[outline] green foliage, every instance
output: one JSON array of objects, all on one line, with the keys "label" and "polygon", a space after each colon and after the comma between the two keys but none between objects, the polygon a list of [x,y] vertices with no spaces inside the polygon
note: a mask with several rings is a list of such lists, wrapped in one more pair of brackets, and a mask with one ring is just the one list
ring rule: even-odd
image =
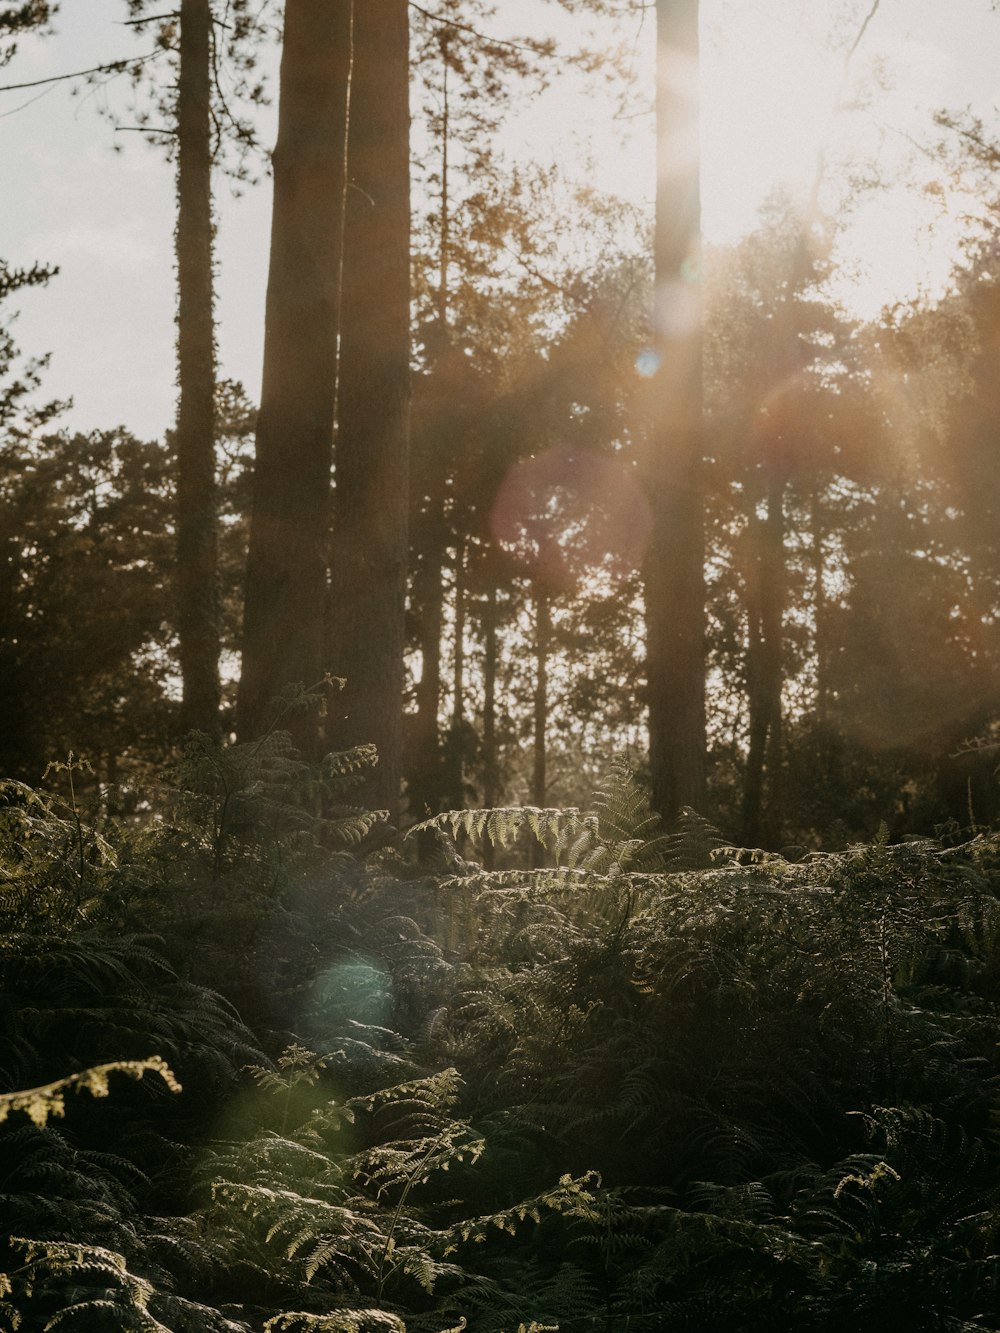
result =
[{"label": "green foliage", "polygon": [[171,566],[170,493],[167,459],[161,445],[140,441],[123,430],[35,437],[29,444],[8,434],[0,437],[0,573],[6,615],[0,637],[0,704],[9,720],[0,747],[4,775],[38,782],[49,758],[71,750],[90,756],[105,783],[124,775],[136,750],[146,763],[164,759],[173,711],[167,695],[172,607],[167,575]]},{"label": "green foliage", "polygon": [[550,851],[556,867],[611,877],[629,871],[639,873],[661,869],[675,861],[689,859],[697,839],[692,829],[700,828],[702,844],[716,847],[723,839],[693,812],[686,810],[684,827],[670,840],[659,833],[659,817],[651,811],[647,794],[625,759],[614,760],[608,779],[594,794],[591,811],[583,815],[576,809],[540,809],[530,806],[484,810],[470,809],[443,812],[410,828],[411,836],[430,830],[449,834],[453,839],[462,834],[476,841],[487,841],[497,848],[511,848],[525,831],[535,842]]},{"label": "green foliage", "polygon": [[[557,1186],[513,1205],[476,1216],[461,1215],[459,1201],[443,1195],[439,1179],[445,1172],[464,1180],[485,1149],[485,1141],[452,1112],[461,1090],[461,1081],[453,1069],[344,1100],[315,1099],[311,1105],[293,1096],[304,1084],[313,1088],[323,1065],[301,1047],[285,1054],[280,1075],[259,1071],[258,1082],[272,1097],[258,1107],[259,1123],[246,1141],[210,1155],[201,1171],[211,1183],[211,1204],[206,1218],[230,1251],[231,1265],[252,1254],[258,1277],[291,1296],[306,1293],[325,1312],[286,1313],[272,1327],[324,1328],[323,1319],[344,1320],[343,1327],[378,1327],[374,1312],[355,1303],[374,1298],[385,1321],[408,1308],[452,1308],[449,1291],[483,1281],[468,1264],[496,1233],[516,1237],[525,1222],[539,1223],[544,1212],[568,1216],[585,1216],[592,1200],[585,1180],[562,1179]],[[343,1307],[331,1316],[330,1304]]]},{"label": "green foliage", "polygon": [[[557,1329],[834,1330],[996,1328],[1000,1258],[1000,1042],[1000,842],[985,833],[959,847],[888,841],[790,860],[721,846],[718,833],[692,813],[663,836],[628,765],[617,764],[587,812],[504,812],[506,828],[541,832],[554,867],[486,871],[445,848],[446,874],[433,876],[382,850],[360,860],[327,811],[366,761],[358,752],[309,770],[278,735],[232,756],[196,738],[162,819],[143,828],[90,830],[82,814],[13,783],[4,788],[0,965],[11,1007],[0,1052],[3,1107],[28,1110],[0,1126],[0,1204],[14,1240],[0,1247],[8,1325],[221,1333]],[[184,1089],[170,1096],[152,1080],[117,1082],[106,1099],[65,1098],[73,1086],[106,1091],[108,1073],[161,1069],[152,1051],[176,1070]],[[212,972],[260,1027],[257,1042],[200,979]],[[123,929],[142,917],[163,932],[164,944]],[[490,813],[476,812],[470,828],[489,838]]]}]

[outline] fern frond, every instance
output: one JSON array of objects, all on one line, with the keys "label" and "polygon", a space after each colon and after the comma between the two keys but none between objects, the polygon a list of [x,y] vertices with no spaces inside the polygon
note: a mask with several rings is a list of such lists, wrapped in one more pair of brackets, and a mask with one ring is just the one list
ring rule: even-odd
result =
[{"label": "fern frond", "polygon": [[495,846],[509,847],[523,830],[527,830],[537,842],[545,845],[548,838],[558,838],[566,827],[579,828],[580,812],[574,809],[546,809],[527,806],[445,811],[435,815],[411,827],[407,833],[408,838],[430,830],[447,834],[454,839],[461,833],[477,841],[487,841]]},{"label": "fern frond", "polygon": [[109,1076],[113,1073],[122,1073],[139,1080],[148,1072],[158,1073],[171,1092],[181,1092],[181,1086],[161,1056],[154,1056],[140,1061],[115,1061],[95,1066],[39,1087],[0,1095],[0,1124],[13,1112],[23,1112],[40,1128],[45,1126],[50,1116],[61,1117],[65,1114],[65,1093],[72,1091],[88,1091],[92,1097],[106,1097],[109,1092]]},{"label": "fern frond", "polygon": [[406,1333],[405,1323],[399,1316],[383,1310],[370,1309],[365,1310],[345,1309],[320,1315],[301,1312],[286,1312],[268,1319],[264,1325],[265,1333]]},{"label": "fern frond", "polygon": [[[41,1241],[12,1236],[11,1244],[24,1253],[24,1264],[17,1275],[15,1291],[19,1288],[27,1306],[37,1300],[51,1306],[44,1327],[49,1330],[110,1328],[133,1330],[137,1333],[172,1333],[148,1310],[148,1304],[155,1291],[151,1282],[130,1272],[124,1256],[105,1247],[69,1242]],[[52,1312],[52,1302],[58,1307]]]},{"label": "fern frond", "polygon": [[600,1184],[599,1178],[592,1172],[577,1178],[564,1174],[557,1186],[506,1209],[456,1223],[446,1234],[446,1254],[469,1242],[483,1243],[492,1228],[516,1236],[519,1225],[527,1221],[538,1223],[545,1210],[568,1217],[592,1220],[597,1216],[594,1210],[595,1197],[590,1187]]}]

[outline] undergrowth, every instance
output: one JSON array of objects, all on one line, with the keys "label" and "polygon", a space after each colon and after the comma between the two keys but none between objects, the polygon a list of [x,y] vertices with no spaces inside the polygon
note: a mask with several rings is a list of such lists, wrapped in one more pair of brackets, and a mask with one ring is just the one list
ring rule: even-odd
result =
[{"label": "undergrowth", "polygon": [[[350,790],[373,756],[363,749],[307,766],[278,732],[257,746],[222,750],[200,736],[147,820],[93,827],[70,798],[6,783],[0,790],[0,1215],[0,1328],[281,1333],[566,1330],[950,1330],[999,1328],[1000,840],[983,832],[962,846],[876,843],[793,861],[731,847],[693,811],[664,834],[625,763],[616,764],[588,811],[455,811],[420,826],[437,840],[433,865],[387,846],[383,820],[351,805]],[[485,838],[508,847],[504,870],[484,870],[476,848]],[[545,850],[516,864],[526,838]]]}]

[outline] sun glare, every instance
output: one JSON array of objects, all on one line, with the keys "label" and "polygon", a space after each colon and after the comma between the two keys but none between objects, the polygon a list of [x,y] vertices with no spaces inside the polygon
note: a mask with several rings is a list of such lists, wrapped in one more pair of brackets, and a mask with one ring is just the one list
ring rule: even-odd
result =
[{"label": "sun glare", "polygon": [[[887,305],[919,298],[932,299],[945,290],[970,200],[935,192],[934,165],[915,145],[931,123],[933,108],[949,104],[955,61],[927,37],[914,38],[901,33],[887,6],[868,31],[852,63],[850,86],[845,82],[844,55],[856,33],[846,28],[833,40],[822,24],[830,18],[807,6],[772,3],[705,6],[701,43],[700,134],[684,113],[685,104],[694,104],[693,65],[681,54],[667,64],[667,80],[676,93],[677,133],[656,156],[654,119],[649,114],[622,121],[596,100],[585,106],[547,94],[517,116],[509,141],[560,143],[560,161],[587,160],[601,189],[652,209],[657,167],[661,174],[682,176],[700,145],[703,237],[713,247],[734,244],[760,226],[760,207],[778,191],[807,210],[823,163],[818,204],[838,221],[836,297],[857,317],[874,318]],[[636,51],[635,77],[652,97],[653,25],[647,22]]]},{"label": "sun glare", "polygon": [[760,205],[777,187],[788,190],[795,198],[809,195],[838,95],[840,72],[835,57],[793,31],[785,31],[776,43],[774,31],[754,21],[754,15],[736,12],[725,28],[707,46],[703,56],[702,129],[703,157],[703,223],[706,240],[717,245],[735,241],[754,227]]}]

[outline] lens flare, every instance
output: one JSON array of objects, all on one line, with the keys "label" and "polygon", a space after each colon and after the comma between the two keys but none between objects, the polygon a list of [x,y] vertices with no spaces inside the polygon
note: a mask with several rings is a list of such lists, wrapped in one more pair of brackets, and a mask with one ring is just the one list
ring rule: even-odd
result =
[{"label": "lens flare", "polygon": [[392,1006],[392,980],[383,970],[361,959],[332,964],[320,973],[313,982],[308,1010],[305,1019],[311,1039],[319,1043],[344,1031],[350,1022],[375,1026],[383,1025],[390,1018]]},{"label": "lens flare", "polygon": [[502,548],[524,569],[540,576],[555,588],[572,588],[582,579],[601,572],[614,579],[623,579],[640,567],[649,539],[651,523],[648,505],[640,491],[633,468],[621,458],[561,445],[521,461],[509,471],[500,489],[491,517],[492,532]]},{"label": "lens flare", "polygon": [[661,364],[661,359],[658,353],[652,348],[644,348],[637,356],[635,360],[635,368],[637,373],[641,378],[648,379],[654,377]]}]

